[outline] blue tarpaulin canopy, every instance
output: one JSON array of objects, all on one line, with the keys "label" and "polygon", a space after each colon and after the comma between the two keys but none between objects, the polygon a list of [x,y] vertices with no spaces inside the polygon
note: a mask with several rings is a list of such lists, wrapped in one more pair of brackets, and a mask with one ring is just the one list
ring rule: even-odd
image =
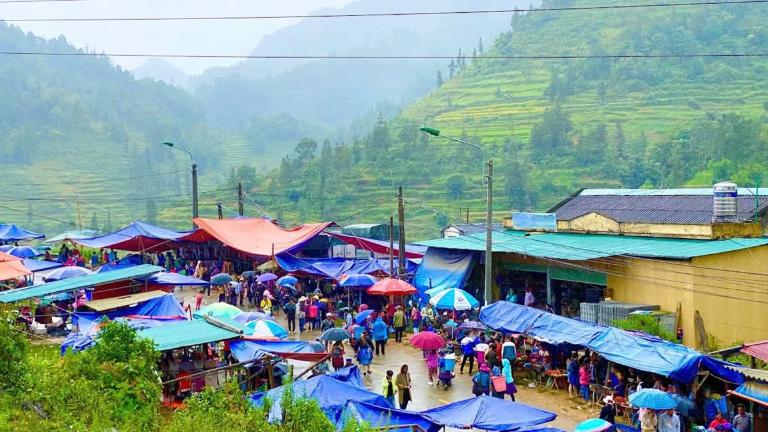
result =
[{"label": "blue tarpaulin canopy", "polygon": [[25,240],[44,239],[45,235],[27,230],[14,224],[0,224],[0,242],[12,242]]},{"label": "blue tarpaulin canopy", "polygon": [[743,384],[729,393],[732,395],[737,396],[768,407],[768,383],[753,381],[748,381]]},{"label": "blue tarpaulin canopy", "polygon": [[277,341],[255,340],[240,340],[231,342],[230,347],[232,353],[240,362],[260,358],[265,353],[276,355],[285,358],[306,361],[320,361],[328,355],[324,350],[323,344],[307,341],[297,341],[281,340]]},{"label": "blue tarpaulin canopy", "polygon": [[175,241],[189,234],[188,232],[177,232],[134,220],[131,224],[115,232],[98,237],[87,239],[73,239],[73,242],[89,247],[97,249],[106,248],[138,252],[141,251],[147,251],[158,252],[172,249],[178,246]]},{"label": "blue tarpaulin canopy", "polygon": [[347,382],[361,388],[365,387],[365,386],[360,375],[359,368],[356,366],[348,366],[327,374],[329,376],[335,379],[342,381]]},{"label": "blue tarpaulin canopy", "polygon": [[467,251],[435,248],[428,248],[426,253],[414,275],[413,284],[418,290],[423,299],[426,300],[424,292],[431,288],[436,289],[463,288],[466,281],[469,276],[476,257],[476,253]]},{"label": "blue tarpaulin canopy", "polygon": [[102,273],[125,268],[140,265],[142,264],[142,257],[136,254],[132,254],[124,257],[116,261],[105,264],[100,267],[97,271],[97,273]]},{"label": "blue tarpaulin canopy", "polygon": [[[389,274],[389,261],[386,259],[362,259],[362,260],[339,258],[298,258],[287,255],[278,255],[276,258],[278,264],[285,272],[299,272],[310,275],[339,280],[343,276],[349,274],[369,274],[378,273]],[[416,270],[417,264],[407,259],[406,264],[406,271],[411,272]]]},{"label": "blue tarpaulin canopy", "polygon": [[416,425],[426,432],[438,432],[442,427],[426,418],[418,413],[410,411],[389,408],[385,408],[369,403],[354,401],[349,401],[345,406],[340,419],[337,425],[337,429],[342,430],[345,423],[351,420],[355,420],[368,423],[372,428],[384,428],[390,430],[408,430],[407,425]]},{"label": "blue tarpaulin canopy", "polygon": [[37,272],[50,270],[58,268],[63,266],[63,263],[56,262],[52,261],[39,260],[29,259],[23,259],[23,265],[32,272]]},{"label": "blue tarpaulin canopy", "polygon": [[[322,375],[306,380],[294,381],[291,385],[294,397],[306,397],[315,400],[326,415],[334,424],[338,423],[342,412],[348,401],[364,402],[378,406],[392,408],[388,401],[382,395],[333,378],[326,375]],[[273,402],[269,414],[268,421],[275,423],[282,420],[282,413],[281,400],[285,391],[285,385],[266,391],[251,395],[251,402],[256,406],[262,406],[266,397]]]},{"label": "blue tarpaulin canopy", "polygon": [[465,429],[470,427],[487,430],[498,431],[506,431],[521,428],[528,428],[550,422],[556,418],[556,414],[520,403],[483,395],[451,403],[421,412],[422,415],[433,422],[446,427]]},{"label": "blue tarpaulin canopy", "polygon": [[148,282],[157,285],[180,286],[203,286],[210,285],[210,282],[197,278],[176,273],[168,272],[163,272],[152,276],[148,280]]},{"label": "blue tarpaulin canopy", "polygon": [[540,310],[503,301],[499,301],[481,309],[480,319],[483,323],[496,330],[511,333],[526,333],[554,344],[563,343],[585,346],[613,362],[644,371],[659,374],[684,383],[691,383],[700,367],[704,367],[720,378],[737,384],[743,382],[743,378],[736,372],[726,367],[728,363],[712,358],[686,346],[663,340],[657,337],[608,327],[599,326],[545,312]]}]

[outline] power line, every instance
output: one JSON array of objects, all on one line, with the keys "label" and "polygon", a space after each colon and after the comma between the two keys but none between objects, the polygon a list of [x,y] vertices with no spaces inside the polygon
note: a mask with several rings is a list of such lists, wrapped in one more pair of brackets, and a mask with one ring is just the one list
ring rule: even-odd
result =
[{"label": "power line", "polygon": [[70,3],[87,1],[89,0],[0,0],[0,4],[15,4],[36,3]]},{"label": "power line", "polygon": [[[466,10],[430,11],[380,12],[315,14],[223,16],[185,16],[163,17],[105,17],[83,18],[30,18],[4,19],[8,22],[113,22],[142,21],[146,22],[181,21],[222,21],[247,20],[319,19],[382,17],[409,17],[432,16],[493,14],[555,12],[584,11],[596,11],[630,9],[663,8],[705,6],[765,4],[768,0],[744,0],[722,1],[714,0],[712,1],[684,2],[652,3],[563,7],[556,7],[500,9]],[[25,3],[30,1],[15,0],[7,2]],[[75,0],[59,0],[63,1],[77,1]],[[37,0],[41,2],[46,0]]]},{"label": "power line", "polygon": [[[159,53],[103,53],[76,51],[70,52],[16,51],[0,51],[1,55],[64,57],[109,57],[142,58],[204,59],[236,59],[291,60],[296,59],[319,60],[448,60],[455,59],[455,55],[312,55],[283,55],[219,54],[181,54]],[[755,53],[670,53],[648,54],[608,54],[586,55],[486,55],[475,57],[472,61],[481,60],[577,60],[600,59],[686,59],[709,58],[761,58],[768,57],[768,52],[759,52]]]}]

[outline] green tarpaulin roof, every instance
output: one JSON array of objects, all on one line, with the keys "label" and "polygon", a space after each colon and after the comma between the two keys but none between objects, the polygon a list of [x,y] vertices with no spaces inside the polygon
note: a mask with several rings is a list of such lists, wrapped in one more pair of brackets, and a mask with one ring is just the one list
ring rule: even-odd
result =
[{"label": "green tarpaulin roof", "polygon": [[[157,351],[163,351],[202,344],[221,341],[240,337],[241,334],[222,328],[210,323],[203,319],[196,319],[189,321],[183,321],[171,323],[138,331],[138,336],[153,340]],[[233,321],[219,318],[219,320],[234,328],[242,328],[241,325]]]},{"label": "green tarpaulin roof", "polygon": [[[591,234],[563,233],[527,233],[519,231],[493,232],[493,252],[514,253],[543,258],[570,260],[586,260],[612,256],[631,256],[676,259],[688,259],[694,257],[728,252],[760,246],[768,244],[768,238],[739,238],[724,240],[703,240]],[[423,246],[440,248],[479,251],[485,251],[485,233],[432,240],[417,243]]]},{"label": "green tarpaulin roof", "polygon": [[44,284],[34,285],[29,287],[0,292],[0,303],[9,303],[27,299],[76,290],[83,288],[152,275],[163,270],[163,268],[157,266],[146,264],[128,267],[107,272],[74,277]]}]

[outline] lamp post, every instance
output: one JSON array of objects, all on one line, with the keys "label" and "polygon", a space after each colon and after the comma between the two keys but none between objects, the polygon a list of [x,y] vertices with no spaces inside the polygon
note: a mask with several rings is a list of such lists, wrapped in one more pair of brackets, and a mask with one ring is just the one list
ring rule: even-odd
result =
[{"label": "lamp post", "polygon": [[[489,305],[492,294],[492,234],[493,230],[492,225],[492,202],[493,198],[492,191],[493,162],[487,158],[484,149],[477,145],[460,139],[440,134],[440,130],[432,127],[422,126],[419,130],[435,137],[440,137],[469,146],[478,150],[482,154],[483,174],[487,188],[486,207],[486,234],[485,257],[484,297],[485,305]],[[487,174],[485,169],[487,166]]]},{"label": "lamp post", "polygon": [[[175,149],[184,152],[188,154],[190,158],[192,170],[192,212],[193,218],[198,218],[198,194],[197,171],[197,166],[194,160],[194,156],[192,152],[185,148],[177,146],[171,142],[163,142],[162,144],[172,149]],[[194,222],[193,225],[194,228]]]}]

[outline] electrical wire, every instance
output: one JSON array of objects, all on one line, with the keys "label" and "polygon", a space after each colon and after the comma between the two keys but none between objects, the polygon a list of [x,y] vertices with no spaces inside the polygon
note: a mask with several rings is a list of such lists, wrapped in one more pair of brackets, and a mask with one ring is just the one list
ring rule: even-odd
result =
[{"label": "electrical wire", "polygon": [[[284,55],[226,54],[181,54],[159,53],[102,53],[78,51],[66,52],[20,51],[5,51],[0,51],[0,55],[33,56],[62,57],[111,57],[144,58],[189,59],[238,59],[242,60],[253,59],[276,60],[297,59],[320,60],[448,60],[455,59],[455,56],[439,55]],[[599,59],[687,59],[710,58],[763,58],[768,57],[768,52],[757,52],[755,53],[678,53],[638,54],[552,55],[484,55],[473,58],[473,61],[480,60],[576,60]]]},{"label": "electrical wire", "polygon": [[[613,5],[580,6],[562,7],[552,7],[500,9],[466,10],[434,11],[378,12],[313,14],[226,16],[187,16],[165,17],[106,17],[84,18],[18,18],[4,19],[8,22],[91,22],[160,21],[213,21],[309,19],[352,18],[375,17],[407,17],[430,16],[463,15],[494,14],[556,12],[583,11],[597,11],[631,9],[660,8],[707,6],[767,4],[768,0],[735,0],[727,1],[713,0],[711,1],[648,3]],[[24,1],[17,0],[16,2],[25,3]]]}]

